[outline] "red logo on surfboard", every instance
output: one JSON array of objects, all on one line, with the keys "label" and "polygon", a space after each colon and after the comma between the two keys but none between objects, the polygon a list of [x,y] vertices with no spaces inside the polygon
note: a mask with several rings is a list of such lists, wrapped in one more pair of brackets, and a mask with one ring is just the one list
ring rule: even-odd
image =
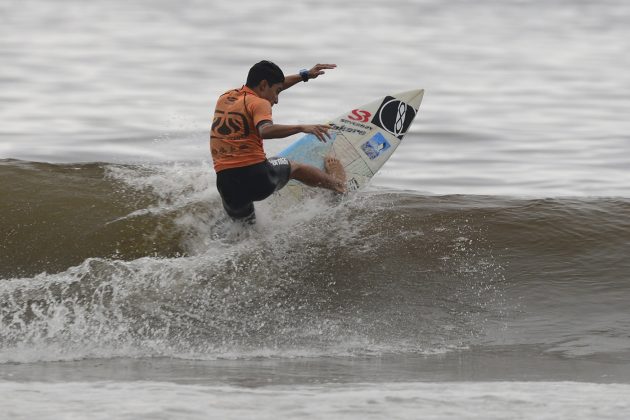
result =
[{"label": "red logo on surfboard", "polygon": [[355,121],[366,122],[368,122],[370,117],[371,117],[371,113],[367,111],[358,109],[353,109],[355,110],[352,110],[350,115],[348,115],[348,118]]}]

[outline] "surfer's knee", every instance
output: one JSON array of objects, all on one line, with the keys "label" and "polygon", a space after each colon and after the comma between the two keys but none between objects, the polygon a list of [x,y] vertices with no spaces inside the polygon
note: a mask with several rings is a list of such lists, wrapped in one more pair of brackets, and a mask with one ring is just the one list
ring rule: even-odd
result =
[{"label": "surfer's knee", "polygon": [[304,171],[304,164],[300,163],[290,160],[290,169],[291,167],[290,176],[292,178],[299,177]]}]

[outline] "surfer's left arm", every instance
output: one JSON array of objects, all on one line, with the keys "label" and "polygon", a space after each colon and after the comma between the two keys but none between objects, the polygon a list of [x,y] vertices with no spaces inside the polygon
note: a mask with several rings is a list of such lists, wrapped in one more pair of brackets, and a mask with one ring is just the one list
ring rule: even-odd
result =
[{"label": "surfer's left arm", "polygon": [[[317,64],[307,71],[306,75],[307,80],[314,79],[323,74],[325,74],[325,70],[337,68],[336,64]],[[285,90],[300,82],[304,81],[304,80],[301,74],[294,74],[294,75],[285,76],[285,80],[283,86],[283,90]]]},{"label": "surfer's left arm", "polygon": [[320,141],[326,143],[330,137],[329,131],[332,127],[328,124],[300,125],[286,125],[274,124],[270,121],[265,121],[258,125],[259,136],[264,139],[284,138],[301,132],[315,135]]}]

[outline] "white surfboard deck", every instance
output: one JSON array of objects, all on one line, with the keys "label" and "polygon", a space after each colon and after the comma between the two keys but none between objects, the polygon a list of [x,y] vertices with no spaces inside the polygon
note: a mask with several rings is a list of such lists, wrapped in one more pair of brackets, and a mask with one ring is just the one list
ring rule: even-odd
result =
[{"label": "white surfboard deck", "polygon": [[[374,175],[387,161],[402,141],[417,113],[423,97],[424,89],[418,89],[383,97],[364,105],[355,108],[330,121],[333,127],[330,133],[332,138],[325,143],[310,133],[297,140],[277,155],[297,162],[309,164],[324,169],[324,159],[328,154],[340,160],[345,169],[348,181],[347,186],[349,191],[357,190],[365,186]],[[288,196],[299,200],[311,188],[299,182],[292,180],[277,194],[282,198]]]}]

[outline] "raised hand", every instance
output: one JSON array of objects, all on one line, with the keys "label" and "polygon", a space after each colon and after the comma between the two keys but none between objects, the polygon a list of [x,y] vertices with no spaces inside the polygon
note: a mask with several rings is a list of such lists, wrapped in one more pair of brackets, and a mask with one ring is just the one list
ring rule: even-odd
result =
[{"label": "raised hand", "polygon": [[337,65],[335,64],[317,64],[309,70],[309,79],[314,79],[323,74],[325,74],[324,70],[333,69],[337,67]]}]

